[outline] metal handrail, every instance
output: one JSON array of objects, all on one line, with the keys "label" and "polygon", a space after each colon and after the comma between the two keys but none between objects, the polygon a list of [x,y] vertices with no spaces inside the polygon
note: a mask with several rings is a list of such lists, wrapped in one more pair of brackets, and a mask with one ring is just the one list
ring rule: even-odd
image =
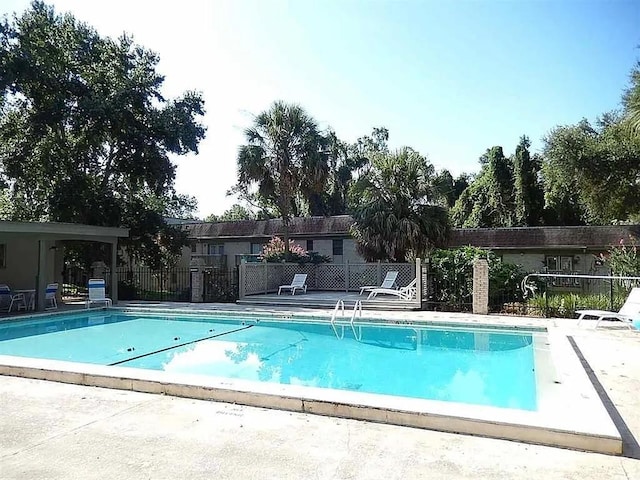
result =
[{"label": "metal handrail", "polygon": [[357,341],[360,341],[362,337],[362,332],[361,328],[359,337],[355,329],[354,322],[355,318],[358,313],[360,318],[362,317],[362,302],[361,300],[357,300],[354,306],[350,321],[350,326],[351,326],[354,337]]},{"label": "metal handrail", "polygon": [[338,339],[344,338],[344,326],[342,326],[342,336],[338,335],[337,328],[336,330],[335,324],[336,318],[339,311],[343,312],[342,313],[342,317],[344,317],[344,313],[345,307],[343,299],[339,299],[335,306],[330,320],[330,324],[333,329],[335,334]]},{"label": "metal handrail", "polygon": [[535,287],[526,284],[530,277],[538,277],[547,278],[551,277],[556,278],[569,278],[573,279],[578,278],[589,279],[618,280],[631,280],[640,281],[640,277],[636,276],[615,276],[575,274],[561,274],[539,273],[526,274],[521,283],[521,289],[526,299],[528,291],[534,293]]}]

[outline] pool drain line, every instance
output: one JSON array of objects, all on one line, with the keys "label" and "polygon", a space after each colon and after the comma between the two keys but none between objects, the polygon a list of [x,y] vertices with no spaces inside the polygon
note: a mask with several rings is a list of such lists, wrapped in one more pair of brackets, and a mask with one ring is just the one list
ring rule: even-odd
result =
[{"label": "pool drain line", "polygon": [[180,344],[167,347],[143,354],[123,360],[118,361],[107,365],[110,366],[114,366],[134,360],[138,359],[166,351],[184,346],[206,340],[237,332],[248,329],[255,325],[249,325],[237,329],[201,338]]}]

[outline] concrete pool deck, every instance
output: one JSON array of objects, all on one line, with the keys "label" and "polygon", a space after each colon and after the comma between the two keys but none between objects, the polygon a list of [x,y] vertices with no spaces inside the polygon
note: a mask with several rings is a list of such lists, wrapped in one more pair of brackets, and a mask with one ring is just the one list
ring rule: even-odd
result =
[{"label": "concrete pool deck", "polygon": [[[56,478],[67,477],[100,478],[117,475],[123,478],[174,478],[178,476],[191,478],[407,478],[640,478],[639,454],[636,438],[640,433],[640,362],[638,355],[640,331],[576,328],[572,320],[521,319],[516,322],[532,326],[550,326],[571,336],[629,429],[620,428],[625,446],[622,458],[409,428],[210,402],[5,377],[0,377],[0,408],[4,433],[0,437],[0,478]],[[413,318],[458,320],[465,323],[513,324],[513,317],[478,317],[427,312],[406,314]],[[116,470],[103,466],[110,461]],[[205,458],[197,457],[206,451]]]}]

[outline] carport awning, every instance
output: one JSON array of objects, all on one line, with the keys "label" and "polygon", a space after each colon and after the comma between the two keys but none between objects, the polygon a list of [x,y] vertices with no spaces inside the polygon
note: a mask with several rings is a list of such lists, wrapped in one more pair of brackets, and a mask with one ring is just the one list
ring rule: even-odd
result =
[{"label": "carport awning", "polygon": [[124,228],[104,227],[81,224],[46,222],[20,222],[0,221],[0,244],[12,241],[25,242],[37,242],[37,266],[34,272],[36,280],[36,310],[44,310],[45,298],[45,292],[47,281],[45,272],[50,249],[47,245],[57,241],[87,241],[111,244],[111,256],[110,269],[112,289],[112,302],[117,303],[117,276],[116,271],[118,238],[129,237],[129,229]]},{"label": "carport awning", "polygon": [[46,240],[85,240],[112,243],[118,238],[129,237],[129,229],[112,227],[104,227],[81,224],[46,222],[22,222],[0,221],[0,240],[4,238],[31,237]]}]

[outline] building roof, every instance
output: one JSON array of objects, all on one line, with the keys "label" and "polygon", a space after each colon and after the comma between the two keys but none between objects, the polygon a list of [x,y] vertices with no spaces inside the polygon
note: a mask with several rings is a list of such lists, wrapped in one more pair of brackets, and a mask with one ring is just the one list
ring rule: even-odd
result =
[{"label": "building roof", "polygon": [[[270,219],[268,220],[249,220],[203,223],[184,224],[183,228],[188,230],[190,238],[205,239],[266,239],[276,236],[283,236],[282,219]],[[289,227],[289,237],[345,236],[349,234],[349,230],[353,222],[352,216],[344,215],[327,217],[297,217],[291,219]]]},{"label": "building roof", "polygon": [[129,237],[129,229],[125,228],[107,227],[96,226],[81,224],[50,222],[24,222],[0,221],[0,238],[32,236],[43,239],[78,240],[91,240],[100,241],[100,239],[110,238]]},{"label": "building roof", "polygon": [[[617,226],[560,226],[497,228],[458,228],[451,231],[448,247],[456,247],[469,245],[490,249],[565,249],[604,249],[617,244],[623,239],[628,242],[630,236],[640,238],[640,225],[619,225]],[[190,238],[205,240],[212,239],[238,239],[247,240],[254,239],[261,240],[282,235],[282,219],[252,220],[217,222],[210,223],[204,222],[185,224],[181,227],[188,229]],[[354,221],[350,215],[327,217],[299,217],[291,219],[289,233],[290,237],[333,237],[348,236],[350,228]]]},{"label": "building roof", "polygon": [[604,249],[614,245],[618,245],[621,239],[628,243],[631,236],[640,238],[640,225],[620,225],[616,226],[557,226],[535,227],[499,228],[456,229],[452,231],[449,241],[449,247],[464,246],[468,245],[490,249],[533,249],[566,248],[595,249]]}]

